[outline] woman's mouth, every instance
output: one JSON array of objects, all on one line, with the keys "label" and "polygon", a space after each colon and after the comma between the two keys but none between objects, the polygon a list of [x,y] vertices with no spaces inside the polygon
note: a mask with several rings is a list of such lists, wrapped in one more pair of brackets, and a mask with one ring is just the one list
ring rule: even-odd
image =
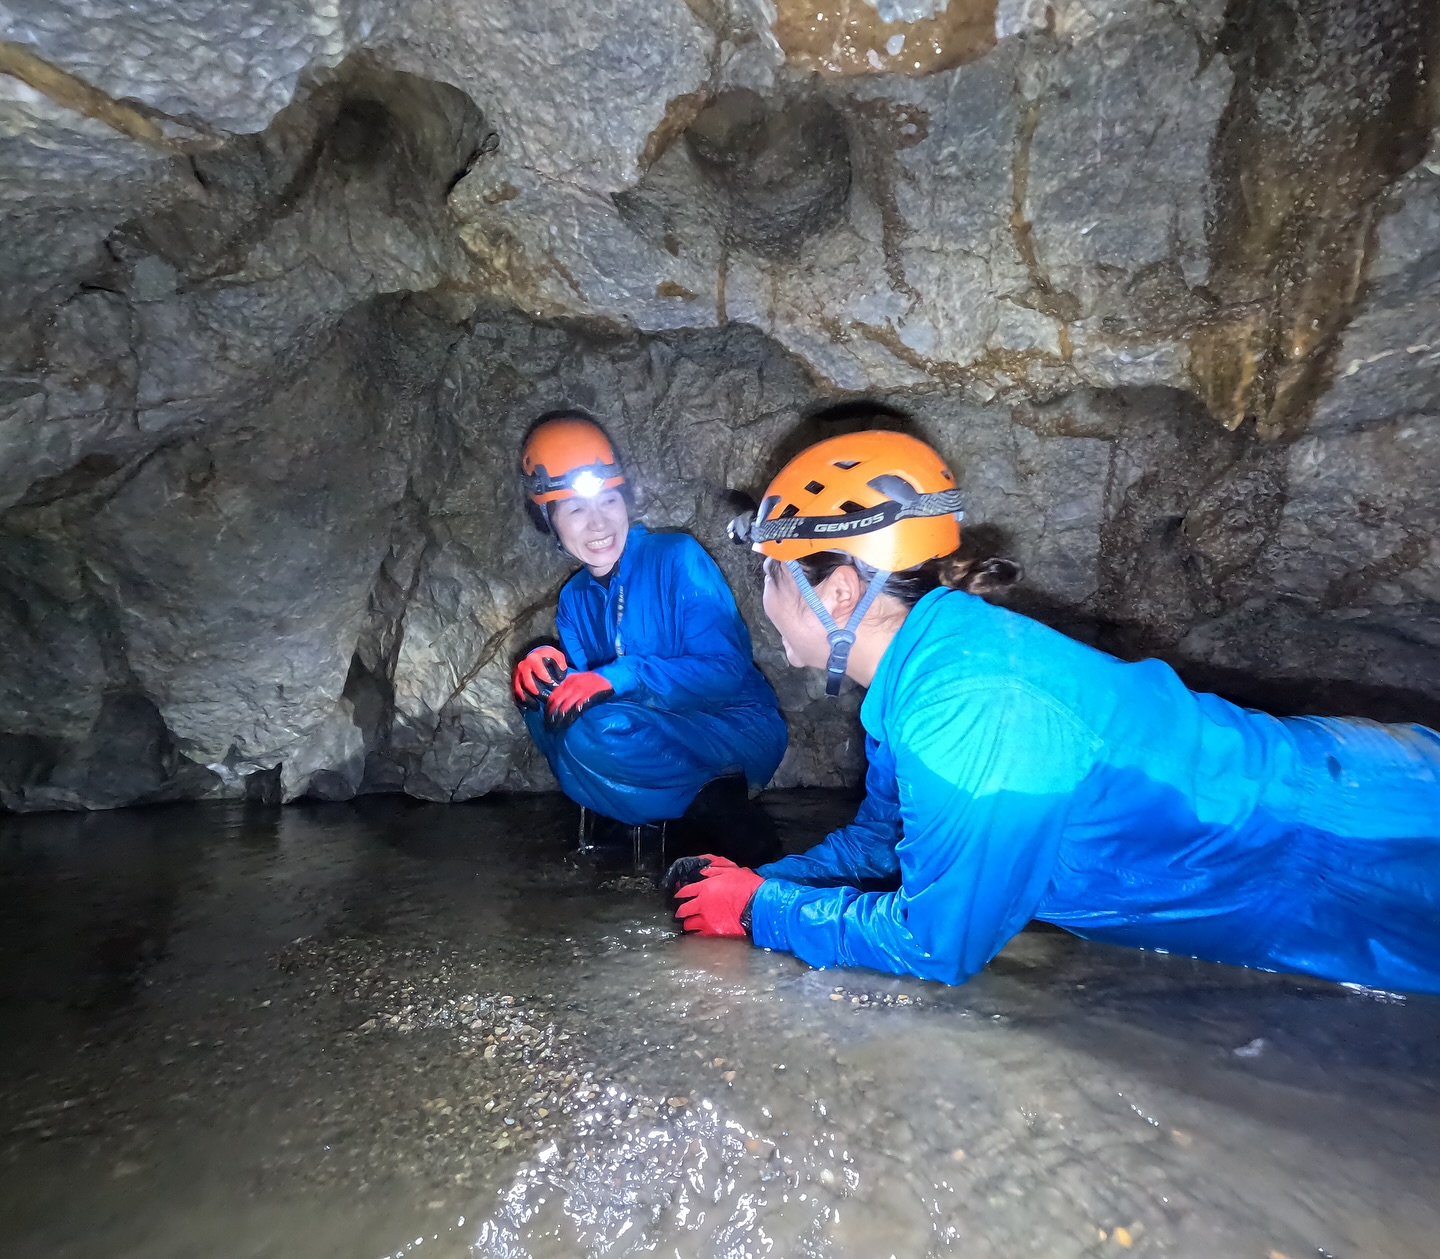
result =
[{"label": "woman's mouth", "polygon": [[612,548],[615,542],[615,536],[612,532],[612,534],[600,539],[585,542],[585,545],[587,550],[593,553],[598,553],[606,551]]}]

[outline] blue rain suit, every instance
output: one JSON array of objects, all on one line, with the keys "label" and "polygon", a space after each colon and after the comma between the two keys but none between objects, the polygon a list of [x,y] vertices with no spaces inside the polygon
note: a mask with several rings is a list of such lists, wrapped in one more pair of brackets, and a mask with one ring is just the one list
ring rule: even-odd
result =
[{"label": "blue rain suit", "polygon": [[919,601],[882,658],[862,707],[869,759],[867,796],[854,821],[809,851],[766,866],[751,909],[755,943],[792,952],[814,966],[855,965],[957,983],[979,971],[1029,919],[1042,919],[1090,939],[1385,988],[1440,992],[1440,734],[1424,727],[1327,718],[1274,718],[1189,689],[1160,661],[1124,663],[1025,618],[958,591],[936,591]]},{"label": "blue rain suit", "polygon": [[693,538],[679,533],[654,534],[633,522],[614,576],[606,585],[581,568],[561,589],[556,626],[571,669],[597,671],[613,685],[617,698],[592,707],[563,733],[545,731],[540,713],[525,712],[526,724],[568,797],[592,810],[631,825],[679,817],[706,781],[738,769],[757,788],[769,781],[785,752],[787,735],[774,692],[753,664],[750,636],[720,569]]}]

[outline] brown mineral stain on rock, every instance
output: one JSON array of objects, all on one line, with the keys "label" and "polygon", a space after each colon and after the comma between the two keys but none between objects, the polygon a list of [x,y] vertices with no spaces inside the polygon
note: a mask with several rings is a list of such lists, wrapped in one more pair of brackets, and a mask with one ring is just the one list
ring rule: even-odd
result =
[{"label": "brown mineral stain on rock", "polygon": [[1253,391],[1264,354],[1265,323],[1259,312],[1252,311],[1234,318],[1204,323],[1188,334],[1191,373],[1199,385],[1202,398],[1211,414],[1232,430],[1238,427],[1251,412],[1254,404]]},{"label": "brown mineral stain on rock", "polygon": [[[471,283],[475,290],[535,312],[540,317],[565,315],[568,310],[545,293],[541,274],[528,254],[523,242],[497,218],[477,216],[460,218],[458,233],[471,261]],[[540,263],[565,282],[571,290],[582,296],[573,276],[554,259],[547,256]]]},{"label": "brown mineral stain on rock", "polygon": [[668,102],[662,119],[650,133],[639,158],[639,166],[642,171],[648,170],[668,149],[672,143],[692,125],[708,101],[710,93],[703,89],[673,98]]},{"label": "brown mineral stain on rock", "polygon": [[0,74],[17,79],[63,108],[75,111],[103,123],[131,139],[163,151],[182,152],[197,148],[218,148],[221,142],[218,138],[196,132],[183,140],[167,135],[156,120],[193,130],[193,124],[174,119],[137,101],[115,99],[92,84],[40,56],[24,45],[0,39]]},{"label": "brown mineral stain on rock", "polygon": [[978,59],[995,46],[996,0],[953,0],[934,16],[913,22],[886,22],[867,0],[776,0],[773,34],[792,65],[838,76],[890,73],[920,75],[948,69]]},{"label": "brown mineral stain on rock", "polygon": [[1233,429],[1252,416],[1262,437],[1295,436],[1307,426],[1314,400],[1329,387],[1335,350],[1364,284],[1384,190],[1422,158],[1428,142],[1433,111],[1427,69],[1440,36],[1440,9],[1426,0],[1380,0],[1358,9],[1343,0],[1320,0],[1294,10],[1254,0],[1232,4],[1218,44],[1236,74],[1231,99],[1212,149],[1212,177],[1218,195],[1210,223],[1212,274],[1207,287],[1223,306],[1223,316],[1192,332],[1190,370],[1209,412]]},{"label": "brown mineral stain on rock", "polygon": [[882,218],[882,247],[887,275],[893,289],[920,304],[922,296],[906,281],[901,251],[910,228],[899,208],[895,189],[902,177],[895,155],[920,143],[928,137],[930,125],[929,113],[919,107],[883,99],[873,100],[852,100],[851,109],[872,142],[862,147],[868,185]]},{"label": "brown mineral stain on rock", "polygon": [[991,346],[980,356],[963,365],[948,361],[929,358],[906,346],[896,329],[889,325],[879,326],[856,321],[845,327],[829,320],[821,323],[838,345],[848,341],[852,332],[886,349],[899,361],[943,383],[962,386],[983,383],[999,394],[1027,385],[1046,371],[1063,365],[1062,359],[1035,349],[1020,350]]}]

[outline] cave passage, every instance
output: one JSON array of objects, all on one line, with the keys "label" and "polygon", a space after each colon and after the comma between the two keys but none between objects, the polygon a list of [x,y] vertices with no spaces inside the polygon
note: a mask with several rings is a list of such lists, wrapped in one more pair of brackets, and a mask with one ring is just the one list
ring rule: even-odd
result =
[{"label": "cave passage", "polygon": [[651,880],[572,852],[578,821],[512,700],[514,661],[556,631],[557,594],[574,568],[527,516],[518,454],[537,416],[580,407],[605,423],[647,530],[689,533],[720,565],[788,731],[788,748],[760,802],[795,851],[852,815],[865,766],[857,687],[827,701],[822,677],[792,667],[762,608],[758,556],[725,542],[726,523],[806,445],[871,426],[923,437],[954,471],[967,553],[1024,568],[1008,606],[1118,657],[1164,659],[1188,685],[1260,710],[1440,725],[1440,12],[1438,0],[853,0],[2,0],[0,26],[0,1252],[77,1259],[460,1259],[1023,1259],[1433,1259],[1440,1250],[1440,1002],[1095,945],[1033,924],[965,987],[825,970],[736,942],[681,938]]}]

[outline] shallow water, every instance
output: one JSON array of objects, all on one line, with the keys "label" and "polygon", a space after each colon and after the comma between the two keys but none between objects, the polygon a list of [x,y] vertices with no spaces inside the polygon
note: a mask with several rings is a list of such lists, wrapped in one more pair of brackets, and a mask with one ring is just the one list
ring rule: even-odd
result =
[{"label": "shallow water", "polygon": [[[1440,1004],[1086,944],[1056,931],[1027,931],[982,976],[959,990],[863,972],[818,971],[738,942],[677,939],[658,893],[570,854],[573,814],[560,799],[527,797],[439,807],[389,799],[280,810],[201,806],[0,820],[0,1241],[7,1256],[193,1257],[586,1256],[1075,1257],[1104,1255],[1415,1258],[1436,1255],[1440,1216]],[[826,793],[774,793],[766,800],[792,848],[805,846],[854,806]]]}]

